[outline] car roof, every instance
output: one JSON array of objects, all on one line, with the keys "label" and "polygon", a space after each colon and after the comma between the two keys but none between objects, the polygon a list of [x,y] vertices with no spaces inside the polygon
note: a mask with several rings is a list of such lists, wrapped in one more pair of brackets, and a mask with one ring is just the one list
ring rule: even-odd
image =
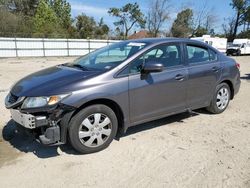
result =
[{"label": "car roof", "polygon": [[170,42],[174,41],[178,42],[176,41],[180,42],[184,42],[191,41],[190,39],[186,38],[177,38],[171,37],[168,37],[164,38],[149,38],[135,39],[129,40],[127,41],[140,42],[153,43]]},{"label": "car roof", "polygon": [[195,46],[195,44],[209,48],[214,50],[217,51],[216,49],[209,45],[205,43],[200,41],[187,38],[177,38],[171,37],[168,37],[164,38],[148,38],[136,39],[128,40],[126,41],[132,42],[136,42],[152,44],[159,44],[167,42],[178,42],[193,43]]}]

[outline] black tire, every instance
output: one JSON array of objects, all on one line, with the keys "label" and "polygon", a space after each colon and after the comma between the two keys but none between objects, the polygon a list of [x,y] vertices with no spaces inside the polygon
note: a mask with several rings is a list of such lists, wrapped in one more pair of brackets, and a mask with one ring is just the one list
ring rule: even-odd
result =
[{"label": "black tire", "polygon": [[[105,105],[98,104],[96,105],[92,105],[85,108],[78,112],[71,120],[69,126],[69,138],[70,142],[74,149],[83,154],[87,154],[97,152],[107,148],[112,141],[116,135],[118,127],[118,121],[116,115],[112,109]],[[83,120],[84,120],[93,114],[97,114],[95,113],[99,113],[103,114],[110,119],[111,132],[109,136],[103,144],[99,146],[93,147],[88,147],[82,143],[81,139],[79,137],[79,130],[82,125]]]},{"label": "black tire", "polygon": [[[219,114],[226,110],[226,109],[229,104],[231,97],[231,91],[229,86],[227,85],[229,84],[223,83],[220,84],[216,86],[218,87],[216,87],[214,95],[210,104],[206,109],[210,112],[214,114]],[[222,109],[219,108],[216,103],[217,103],[217,98],[218,92],[223,88],[227,89],[229,97],[228,95],[228,99],[229,98],[227,103],[225,107]]]}]

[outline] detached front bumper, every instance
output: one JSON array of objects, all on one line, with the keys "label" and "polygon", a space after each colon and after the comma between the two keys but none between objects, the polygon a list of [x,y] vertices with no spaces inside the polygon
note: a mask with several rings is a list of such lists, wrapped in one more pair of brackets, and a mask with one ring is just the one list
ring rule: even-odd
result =
[{"label": "detached front bumper", "polygon": [[65,105],[60,103],[56,105],[49,108],[40,108],[23,110],[20,108],[20,104],[14,108],[10,108],[10,112],[13,120],[20,126],[27,131],[32,133],[36,136],[36,140],[43,144],[48,145],[58,145],[66,143],[67,139],[67,131],[69,122],[71,117],[75,110],[75,108],[71,106]]},{"label": "detached front bumper", "polygon": [[18,110],[12,109],[10,109],[10,112],[13,120],[24,127],[30,129],[35,129],[35,128],[48,125],[48,121],[46,117],[47,116],[36,116],[29,114],[22,113]]},{"label": "detached front bumper", "polygon": [[[61,137],[60,134],[60,127],[57,125],[53,126],[53,124],[51,127],[49,121],[46,116],[36,116],[29,114],[22,113],[18,110],[14,109],[10,109],[10,112],[13,120],[17,123],[23,127],[31,130],[35,130],[41,128],[44,130],[42,135],[41,133],[38,138],[39,142],[46,145],[55,144],[59,142]],[[50,126],[45,129],[43,129],[47,126]]]}]

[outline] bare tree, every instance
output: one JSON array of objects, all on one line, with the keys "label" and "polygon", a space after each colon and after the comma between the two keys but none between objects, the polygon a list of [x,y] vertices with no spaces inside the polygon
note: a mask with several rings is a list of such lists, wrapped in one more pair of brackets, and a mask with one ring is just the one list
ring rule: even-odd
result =
[{"label": "bare tree", "polygon": [[235,17],[229,17],[231,18],[224,19],[224,24],[223,22],[222,26],[224,33],[225,37],[229,39],[228,40],[229,42],[233,41],[234,38],[233,34],[234,36],[234,30],[236,22],[236,21]]},{"label": "bare tree", "polygon": [[169,0],[152,0],[150,4],[150,5],[147,17],[147,27],[149,31],[149,32],[153,37],[157,37],[160,32],[160,30],[164,23],[169,19],[170,19],[169,14],[169,10],[170,6],[169,4]]},{"label": "bare tree", "polygon": [[209,33],[211,29],[212,30],[214,25],[217,21],[217,17],[213,11],[213,8],[209,7],[207,2],[209,1],[205,0],[204,0],[202,6],[196,8],[197,11],[194,12],[193,23],[193,35],[196,35],[197,33],[204,34]]},{"label": "bare tree", "polygon": [[250,27],[250,6],[248,6],[244,17],[245,25],[247,22],[247,30],[249,30],[250,29],[249,25]]},{"label": "bare tree", "polygon": [[208,12],[205,18],[204,27],[207,31],[211,31],[209,30],[213,29],[214,25],[217,21],[216,15],[212,13],[214,12],[211,11],[209,12]]},{"label": "bare tree", "polygon": [[232,2],[230,4],[232,7],[236,12],[236,18],[234,28],[233,35],[233,39],[236,38],[237,33],[238,29],[238,27],[243,23],[241,23],[247,8],[247,6],[249,2],[249,0],[232,0]]}]

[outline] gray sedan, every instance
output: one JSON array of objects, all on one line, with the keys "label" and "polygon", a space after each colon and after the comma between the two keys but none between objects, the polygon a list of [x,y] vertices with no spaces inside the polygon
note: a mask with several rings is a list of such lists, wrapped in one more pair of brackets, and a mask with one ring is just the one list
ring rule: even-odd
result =
[{"label": "gray sedan", "polygon": [[240,86],[240,80],[239,65],[232,59],[222,54],[207,44],[187,39],[168,38],[164,39],[145,39],[124,41],[110,45],[95,51],[72,62],[60,65],[31,74],[17,82],[12,88],[5,101],[6,108],[10,109],[13,118],[17,125],[36,133],[40,142],[47,145],[65,144],[68,139],[76,150],[82,153],[89,153],[96,152],[108,147],[118,132],[124,133],[129,127],[170,115],[205,107],[209,112],[217,114],[223,112],[239,90]]}]

